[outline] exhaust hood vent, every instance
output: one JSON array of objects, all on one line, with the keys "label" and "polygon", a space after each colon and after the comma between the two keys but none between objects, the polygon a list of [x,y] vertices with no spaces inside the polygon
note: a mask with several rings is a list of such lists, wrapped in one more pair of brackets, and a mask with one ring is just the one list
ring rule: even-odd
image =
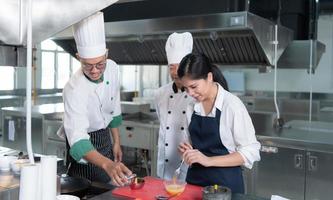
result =
[{"label": "exhaust hood vent", "polygon": [[[264,49],[256,38],[251,30],[239,30],[235,31],[226,31],[224,32],[216,31],[204,33],[196,33],[192,32],[194,40],[194,44],[193,51],[204,53],[215,63],[227,65],[251,65],[256,66],[261,65],[268,66],[272,65],[273,57],[272,58],[273,49]],[[107,44],[111,58],[120,64],[166,64],[167,62],[164,49],[168,34],[164,35],[160,35],[157,37],[151,35],[149,36],[142,36],[132,39],[109,38]],[[268,55],[264,52],[268,50]]]}]

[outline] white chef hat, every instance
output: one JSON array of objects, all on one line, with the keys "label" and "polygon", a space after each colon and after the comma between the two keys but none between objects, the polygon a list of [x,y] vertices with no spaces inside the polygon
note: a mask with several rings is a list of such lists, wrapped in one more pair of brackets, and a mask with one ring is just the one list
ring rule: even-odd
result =
[{"label": "white chef hat", "polygon": [[81,58],[94,58],[102,56],[106,53],[105,33],[104,26],[104,20],[102,11],[97,13],[79,22],[73,26],[73,33],[75,40],[77,48],[78,53]]},{"label": "white chef hat", "polygon": [[165,48],[168,62],[168,64],[179,64],[181,61],[183,57],[192,52],[193,44],[193,39],[191,33],[187,32],[183,32],[185,33],[173,33],[168,37]]}]

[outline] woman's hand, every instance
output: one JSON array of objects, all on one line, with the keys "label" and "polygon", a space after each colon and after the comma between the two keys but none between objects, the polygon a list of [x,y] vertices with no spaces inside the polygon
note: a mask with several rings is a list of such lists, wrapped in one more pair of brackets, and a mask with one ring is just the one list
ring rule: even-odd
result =
[{"label": "woman's hand", "polygon": [[186,142],[182,142],[178,147],[178,151],[183,155],[186,150],[189,150],[194,148],[191,146],[192,145]]},{"label": "woman's hand", "polygon": [[188,149],[190,150],[186,150],[183,155],[185,161],[188,165],[192,165],[194,163],[198,163],[206,167],[209,167],[211,163],[210,162],[210,157],[205,156],[205,155],[198,150],[196,149]]},{"label": "woman's hand", "polygon": [[122,151],[119,143],[114,143],[113,146],[113,151],[114,161],[117,162],[121,162],[122,160]]}]

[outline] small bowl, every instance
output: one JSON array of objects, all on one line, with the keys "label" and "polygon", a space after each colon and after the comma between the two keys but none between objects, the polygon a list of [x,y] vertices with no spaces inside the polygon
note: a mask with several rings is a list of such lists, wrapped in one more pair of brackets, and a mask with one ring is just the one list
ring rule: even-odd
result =
[{"label": "small bowl", "polygon": [[231,189],[230,189],[227,187],[219,185],[214,185],[212,186],[207,186],[203,188],[203,200],[214,199],[220,199],[227,200],[231,200],[232,194]]},{"label": "small bowl", "polygon": [[58,200],[80,200],[80,198],[72,195],[59,195],[55,198]]},{"label": "small bowl", "polygon": [[7,172],[5,171],[10,171],[10,163],[18,158],[14,156],[0,156],[0,171]]},{"label": "small bowl", "polygon": [[165,189],[169,195],[173,196],[181,194],[185,189],[186,185],[186,183],[185,181],[177,180],[164,180],[164,185]]},{"label": "small bowl", "polygon": [[144,186],[145,182],[144,178],[134,177],[136,178],[133,178],[129,186],[130,186],[131,189],[134,190],[140,189]]}]

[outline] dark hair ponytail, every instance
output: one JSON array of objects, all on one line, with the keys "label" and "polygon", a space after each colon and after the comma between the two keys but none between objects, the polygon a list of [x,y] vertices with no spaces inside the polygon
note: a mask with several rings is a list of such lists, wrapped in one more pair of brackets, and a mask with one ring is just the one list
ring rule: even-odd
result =
[{"label": "dark hair ponytail", "polygon": [[213,78],[214,82],[218,82],[225,90],[229,91],[228,85],[226,80],[224,76],[217,66],[212,64],[211,67],[212,65],[212,70]]},{"label": "dark hair ponytail", "polygon": [[208,57],[203,54],[198,54],[190,53],[183,58],[179,65],[177,73],[179,78],[181,78],[185,76],[185,75],[190,77],[192,79],[207,79],[208,74],[210,71],[213,75],[213,80],[214,82],[218,82],[225,90],[229,91],[227,82],[221,71],[220,71],[216,65],[211,64],[211,63],[208,58]]}]

